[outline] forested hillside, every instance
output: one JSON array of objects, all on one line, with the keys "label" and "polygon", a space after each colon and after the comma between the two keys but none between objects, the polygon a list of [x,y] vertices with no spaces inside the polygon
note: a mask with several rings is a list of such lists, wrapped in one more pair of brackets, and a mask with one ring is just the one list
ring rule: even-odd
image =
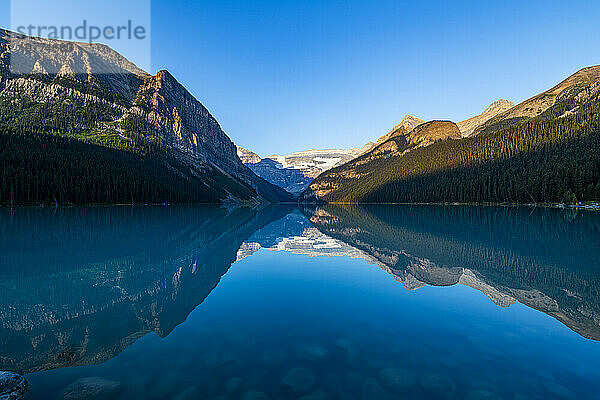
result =
[{"label": "forested hillside", "polygon": [[219,203],[226,200],[241,201],[285,201],[293,198],[283,190],[261,179],[241,163],[236,154],[236,148],[207,109],[166,71],[159,71],[156,76],[149,75],[106,46],[27,37],[0,30],[0,204],[41,204],[190,203]]},{"label": "forested hillside", "polygon": [[372,157],[365,162],[355,161],[332,170],[316,179],[302,197],[307,201],[346,202],[366,202],[385,203],[389,202],[424,203],[452,202],[471,203],[550,203],[600,200],[600,106],[596,82],[591,87],[584,91],[587,97],[579,96],[579,103],[569,90],[569,97],[563,101],[558,100],[537,117],[527,118],[522,122],[503,129],[488,131],[475,136],[458,140],[445,140],[407,152],[398,151],[386,157]]}]

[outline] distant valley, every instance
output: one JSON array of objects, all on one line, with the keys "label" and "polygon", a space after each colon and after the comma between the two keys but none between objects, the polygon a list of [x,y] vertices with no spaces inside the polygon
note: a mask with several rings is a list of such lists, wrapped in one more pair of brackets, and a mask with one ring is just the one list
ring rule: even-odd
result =
[{"label": "distant valley", "polygon": [[308,150],[285,155],[273,155],[263,158],[245,148],[237,146],[238,155],[244,164],[260,177],[280,187],[293,194],[299,194],[304,191],[313,180],[322,173],[336,166],[344,164],[372,148],[373,143],[369,142],[361,148],[340,149]]},{"label": "distant valley", "polygon": [[[406,115],[399,124],[393,127],[391,131],[373,141],[368,142],[360,148],[339,149],[309,150],[283,155],[272,155],[262,158],[257,154],[241,146],[237,146],[237,152],[242,162],[260,177],[278,186],[295,195],[299,194],[306,190],[312,181],[321,174],[333,168],[341,166],[352,161],[378,147],[392,138],[407,135],[419,126],[425,124],[424,120],[411,115]],[[483,113],[456,124],[460,137],[466,137],[472,135],[474,130],[493,117],[505,111],[514,105],[511,101],[500,99],[491,104]],[[419,147],[431,143],[420,143]]]},{"label": "distant valley", "polygon": [[302,195],[301,201],[339,203],[529,203],[574,203],[580,201],[597,201],[600,197],[600,65],[582,69],[551,89],[515,106],[503,100],[495,102],[481,115],[456,124],[449,121],[432,121],[419,125],[411,131],[394,135],[359,157],[343,165],[330,169],[316,178]]}]

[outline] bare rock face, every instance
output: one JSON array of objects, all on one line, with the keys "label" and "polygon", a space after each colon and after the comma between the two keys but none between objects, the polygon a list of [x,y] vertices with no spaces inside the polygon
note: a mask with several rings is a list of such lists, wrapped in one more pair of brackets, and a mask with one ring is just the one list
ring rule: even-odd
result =
[{"label": "bare rock face", "polygon": [[131,116],[140,117],[147,122],[169,153],[198,173],[212,168],[223,172],[239,182],[245,191],[250,186],[256,193],[256,200],[266,199],[272,201],[291,200],[291,196],[281,189],[259,178],[239,160],[236,147],[207,109],[167,71],[161,71],[152,76],[138,68],[117,52],[104,45],[69,42],[51,39],[32,38],[0,29],[0,97],[18,102],[24,97],[33,102],[76,103],[84,106],[101,105],[109,114],[112,121],[87,128],[102,130],[117,126],[125,118]]},{"label": "bare rock face", "polygon": [[472,135],[476,128],[477,128],[489,120],[497,115],[502,113],[514,107],[514,103],[503,99],[499,99],[494,102],[481,114],[468,119],[458,123],[457,125],[459,128],[463,137],[467,137]]},{"label": "bare rock face", "polygon": [[167,71],[163,70],[158,72],[156,76],[147,78],[140,88],[135,104],[134,110],[144,115],[160,134],[166,142],[181,151],[193,154],[206,162],[212,163],[229,173],[235,176],[239,174],[246,182],[251,182],[251,173],[242,164],[237,156],[237,149],[231,140],[225,135],[217,121],[200,102],[196,99]]},{"label": "bare rock face", "polygon": [[541,116],[555,117],[561,117],[579,112],[583,106],[592,101],[598,101],[600,97],[600,66],[592,66],[580,70],[552,88],[529,99],[491,118],[473,131],[472,135],[503,129],[530,118]]},{"label": "bare rock face", "polygon": [[254,153],[242,147],[238,146],[237,150],[238,156],[247,167],[260,177],[271,183],[280,187],[293,194],[301,194],[315,178],[322,173],[351,160],[373,147],[373,143],[369,142],[361,148],[337,149],[315,149],[292,153],[287,155],[272,155],[262,159]]},{"label": "bare rock face", "polygon": [[393,163],[392,157],[399,157],[418,148],[428,146],[442,140],[462,139],[459,128],[455,123],[448,121],[430,121],[419,125],[409,132],[396,135],[356,158],[340,166],[334,168],[322,174],[312,182],[308,189],[301,195],[304,201],[329,200],[330,195],[335,196],[339,189],[348,189],[360,180],[369,179],[367,177],[377,170],[381,169],[383,164]]},{"label": "bare rock face", "polygon": [[463,136],[460,135],[460,130],[455,123],[448,121],[431,121],[426,123],[419,125],[406,135],[408,143],[417,147],[421,147],[429,145],[441,140],[454,139],[459,139]]},{"label": "bare rock face", "polygon": [[399,124],[394,127],[390,132],[385,135],[381,136],[371,148],[367,149],[367,151],[383,143],[389,139],[398,136],[407,134],[413,130],[413,129],[422,124],[426,122],[425,121],[417,117],[410,115],[406,115]]},{"label": "bare rock face", "polygon": [[237,146],[237,154],[241,161],[245,164],[255,164],[260,162],[261,158],[255,153],[240,146]]},{"label": "bare rock face", "polygon": [[311,178],[315,178],[320,174],[330,169],[343,164],[353,159],[362,153],[371,144],[367,144],[362,148],[336,149],[314,149],[292,153],[287,155],[272,155],[267,157],[278,162],[285,168],[294,168],[302,171],[304,175]]},{"label": "bare rock face", "polygon": [[83,82],[95,80],[112,89],[125,99],[132,101],[136,96],[138,87],[149,74],[140,69],[120,54],[106,45],[64,41],[52,39],[34,38],[0,29],[0,63],[14,75],[19,76],[33,74],[41,74],[53,79],[59,77],[66,77],[75,78]]}]

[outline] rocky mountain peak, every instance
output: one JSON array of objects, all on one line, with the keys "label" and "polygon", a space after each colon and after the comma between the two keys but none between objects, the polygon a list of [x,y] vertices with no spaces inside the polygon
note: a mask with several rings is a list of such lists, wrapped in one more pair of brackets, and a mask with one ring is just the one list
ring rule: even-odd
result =
[{"label": "rocky mountain peak", "polygon": [[245,164],[254,164],[258,163],[262,160],[260,156],[253,152],[240,146],[237,146],[237,154],[241,161]]},{"label": "rocky mountain peak", "polygon": [[450,121],[444,121],[434,120],[422,124],[413,129],[411,132],[406,135],[407,142],[413,145],[428,145],[439,140],[454,139],[459,139],[462,137],[459,129],[457,125]]},{"label": "rocky mountain peak", "polygon": [[410,115],[406,115],[399,124],[395,126],[391,131],[386,134],[382,136],[369,148],[364,151],[365,153],[373,148],[374,148],[385,142],[389,139],[400,135],[404,135],[408,133],[421,124],[425,123],[425,121],[417,117]]},{"label": "rocky mountain peak", "polygon": [[481,126],[494,117],[505,112],[514,107],[514,104],[510,101],[503,99],[498,99],[488,106],[483,113],[460,122],[457,124],[463,137],[471,136],[477,128]]},{"label": "rocky mountain peak", "polygon": [[400,124],[400,125],[405,127],[407,129],[411,130],[415,128],[417,126],[425,122],[425,121],[417,117],[410,115],[406,115],[402,120]]},{"label": "rocky mountain peak", "polygon": [[495,101],[484,111],[483,115],[484,114],[492,114],[496,115],[497,114],[513,107],[514,103],[508,100],[503,99],[499,99]]}]

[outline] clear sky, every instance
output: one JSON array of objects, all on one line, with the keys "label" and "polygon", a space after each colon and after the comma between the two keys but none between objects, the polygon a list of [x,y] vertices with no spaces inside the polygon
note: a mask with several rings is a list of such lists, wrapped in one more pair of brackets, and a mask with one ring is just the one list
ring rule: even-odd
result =
[{"label": "clear sky", "polygon": [[[359,146],[386,133],[408,113],[424,119],[448,119],[459,121],[481,112],[496,98],[505,98],[516,103],[549,88],[581,67],[600,64],[600,1],[411,1],[243,1],[152,1],[152,73],[166,68],[201,101],[206,105],[234,141],[264,156],[275,153],[282,154],[312,148],[334,148]],[[8,27],[8,0],[0,0],[0,25]]]}]

